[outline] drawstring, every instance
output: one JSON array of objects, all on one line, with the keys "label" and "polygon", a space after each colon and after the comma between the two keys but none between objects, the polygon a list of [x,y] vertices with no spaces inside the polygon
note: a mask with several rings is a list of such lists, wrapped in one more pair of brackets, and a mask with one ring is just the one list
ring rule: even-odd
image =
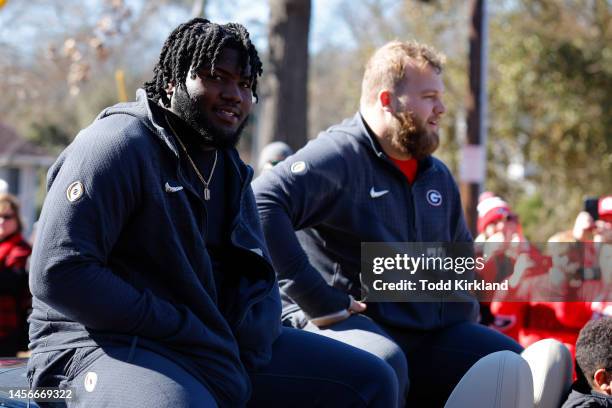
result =
[{"label": "drawstring", "polygon": [[[30,372],[29,371],[27,377],[28,375],[29,391],[33,390],[32,389],[33,379],[33,374]],[[28,394],[27,404],[26,408],[30,408],[31,406],[31,399]],[[29,357],[32,358],[32,356]]]},{"label": "drawstring", "polygon": [[127,362],[130,363],[132,360],[133,359],[137,344],[138,340],[138,336],[134,336],[132,340],[130,350],[127,358]]}]

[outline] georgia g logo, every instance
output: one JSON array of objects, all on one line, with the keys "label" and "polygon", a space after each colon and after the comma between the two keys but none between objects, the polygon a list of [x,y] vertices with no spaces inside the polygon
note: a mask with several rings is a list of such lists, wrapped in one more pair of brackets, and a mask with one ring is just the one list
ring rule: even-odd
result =
[{"label": "georgia g logo", "polygon": [[426,194],[426,198],[428,203],[433,206],[440,206],[442,203],[442,195],[436,190],[428,190]]},{"label": "georgia g logo", "polygon": [[85,190],[83,185],[81,181],[75,181],[69,185],[66,191],[66,196],[69,202],[74,202],[81,198],[83,195]]}]

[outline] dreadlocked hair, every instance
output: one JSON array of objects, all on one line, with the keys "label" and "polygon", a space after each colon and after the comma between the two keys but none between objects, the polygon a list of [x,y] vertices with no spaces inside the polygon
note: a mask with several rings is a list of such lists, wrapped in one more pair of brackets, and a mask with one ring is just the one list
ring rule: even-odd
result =
[{"label": "dreadlocked hair", "polygon": [[203,18],[195,18],[178,26],[169,36],[166,40],[161,51],[158,62],[154,68],[154,76],[151,81],[145,82],[144,87],[148,97],[156,102],[161,101],[164,106],[169,107],[170,101],[166,92],[168,85],[184,86],[188,73],[193,80],[198,72],[209,64],[212,74],[215,70],[215,65],[220,54],[225,47],[232,47],[240,52],[240,64],[244,69],[249,63],[251,74],[251,89],[254,97],[258,101],[257,90],[257,77],[262,75],[262,63],[245,27],[236,23],[231,23],[220,25]]}]

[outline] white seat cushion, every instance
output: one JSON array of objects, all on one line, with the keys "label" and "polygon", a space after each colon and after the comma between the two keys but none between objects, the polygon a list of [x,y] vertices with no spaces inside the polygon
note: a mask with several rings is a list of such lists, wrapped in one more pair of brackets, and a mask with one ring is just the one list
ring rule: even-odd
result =
[{"label": "white seat cushion", "polygon": [[530,367],[522,357],[515,353],[508,351],[500,351],[488,355],[482,358],[471,367],[454,389],[446,403],[444,408],[528,408],[533,407],[533,382]]},{"label": "white seat cushion", "polygon": [[532,373],[534,389],[534,406],[537,408],[558,408],[570,389],[572,378],[572,359],[571,354],[567,348],[563,344],[556,340],[552,339],[544,339],[533,344],[524,350],[521,355],[528,363]]}]

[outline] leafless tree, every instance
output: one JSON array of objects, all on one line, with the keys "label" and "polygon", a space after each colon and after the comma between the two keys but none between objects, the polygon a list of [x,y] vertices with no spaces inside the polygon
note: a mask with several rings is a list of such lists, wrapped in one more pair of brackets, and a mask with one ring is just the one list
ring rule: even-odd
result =
[{"label": "leafless tree", "polygon": [[308,134],[307,123],[307,116],[308,54],[308,38],[311,10],[311,0],[270,0],[269,41],[269,59],[266,65],[266,80],[263,88],[263,105],[260,120],[259,142],[261,147],[272,141],[284,141],[294,149],[298,149],[306,142]]}]

